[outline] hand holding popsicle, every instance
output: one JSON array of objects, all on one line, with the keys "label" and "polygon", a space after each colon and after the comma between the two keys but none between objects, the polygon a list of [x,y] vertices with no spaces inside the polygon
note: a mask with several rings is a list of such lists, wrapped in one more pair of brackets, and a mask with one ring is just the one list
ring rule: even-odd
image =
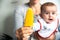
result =
[{"label": "hand holding popsicle", "polygon": [[[33,23],[34,21],[34,17],[33,10],[30,8],[29,7],[26,13],[26,16],[24,22],[24,27],[26,28],[25,32],[26,33],[27,33],[24,39],[23,37],[23,40],[25,39],[28,40],[32,32]],[[29,31],[27,30],[32,31],[30,33],[26,32],[27,31]],[[28,34],[28,35],[27,36],[27,34]]]}]

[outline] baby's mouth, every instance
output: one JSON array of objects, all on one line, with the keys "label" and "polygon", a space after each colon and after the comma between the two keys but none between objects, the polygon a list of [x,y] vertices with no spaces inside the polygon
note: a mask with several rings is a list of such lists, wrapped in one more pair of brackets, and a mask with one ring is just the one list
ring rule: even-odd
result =
[{"label": "baby's mouth", "polygon": [[47,22],[48,24],[52,22],[54,20],[52,19],[48,19],[49,22]]},{"label": "baby's mouth", "polygon": [[49,19],[49,21],[53,21],[53,19]]}]

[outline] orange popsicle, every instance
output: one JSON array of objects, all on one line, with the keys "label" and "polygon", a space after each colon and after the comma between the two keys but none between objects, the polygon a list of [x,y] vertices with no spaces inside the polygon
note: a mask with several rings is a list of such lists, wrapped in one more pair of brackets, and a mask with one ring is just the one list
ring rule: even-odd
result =
[{"label": "orange popsicle", "polygon": [[30,8],[29,7],[26,13],[26,16],[24,22],[24,26],[27,27],[32,27],[33,25],[34,17],[33,10]]}]

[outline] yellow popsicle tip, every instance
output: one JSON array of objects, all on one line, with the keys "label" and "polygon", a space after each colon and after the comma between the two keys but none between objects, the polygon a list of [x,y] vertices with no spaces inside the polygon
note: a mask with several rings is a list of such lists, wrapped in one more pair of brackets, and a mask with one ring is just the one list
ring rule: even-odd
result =
[{"label": "yellow popsicle tip", "polygon": [[30,8],[29,7],[26,13],[26,16],[24,22],[24,26],[27,27],[25,26],[29,27],[33,26],[34,17],[33,10]]}]

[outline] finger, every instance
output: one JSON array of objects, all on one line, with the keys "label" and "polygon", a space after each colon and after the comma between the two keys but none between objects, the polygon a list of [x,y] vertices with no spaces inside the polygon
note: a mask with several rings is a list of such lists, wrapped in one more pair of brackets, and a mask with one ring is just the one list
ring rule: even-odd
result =
[{"label": "finger", "polygon": [[26,30],[21,32],[23,33],[21,34],[32,34],[34,32],[31,30]]},{"label": "finger", "polygon": [[24,37],[26,38],[21,39],[24,40],[28,40],[28,38]]},{"label": "finger", "polygon": [[29,34],[25,34],[24,33],[23,38],[29,38],[31,36]]},{"label": "finger", "polygon": [[18,31],[21,32],[22,32],[21,28],[19,28]]},{"label": "finger", "polygon": [[16,31],[16,37],[19,38],[20,38],[20,35],[18,31]]},{"label": "finger", "polygon": [[22,31],[20,27],[16,32],[20,37],[22,35]]},{"label": "finger", "polygon": [[29,27],[22,27],[21,30],[26,30],[30,29],[31,30],[33,28]]}]

